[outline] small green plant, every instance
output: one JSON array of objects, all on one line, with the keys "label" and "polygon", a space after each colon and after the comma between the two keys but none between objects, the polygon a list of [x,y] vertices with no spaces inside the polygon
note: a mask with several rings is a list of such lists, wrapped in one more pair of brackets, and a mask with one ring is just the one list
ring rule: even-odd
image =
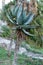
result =
[{"label": "small green plant", "polygon": [[1,35],[0,36],[5,37],[9,37],[11,34],[11,29],[7,26],[2,26],[2,31],[3,31]]}]

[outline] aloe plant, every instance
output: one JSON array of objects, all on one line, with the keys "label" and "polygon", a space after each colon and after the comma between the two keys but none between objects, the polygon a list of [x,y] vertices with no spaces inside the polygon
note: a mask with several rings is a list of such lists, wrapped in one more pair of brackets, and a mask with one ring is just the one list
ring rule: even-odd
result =
[{"label": "aloe plant", "polygon": [[21,4],[19,7],[19,5],[15,5],[14,8],[10,9],[11,10],[7,12],[6,10],[6,15],[10,22],[14,25],[16,25],[15,28],[12,28],[18,30],[18,29],[22,29],[20,30],[24,32],[24,34],[32,36],[35,36],[26,31],[26,29],[36,28],[38,26],[30,25],[31,23],[31,21],[32,23],[35,16],[35,14],[31,12],[27,13],[29,14],[27,15]]}]

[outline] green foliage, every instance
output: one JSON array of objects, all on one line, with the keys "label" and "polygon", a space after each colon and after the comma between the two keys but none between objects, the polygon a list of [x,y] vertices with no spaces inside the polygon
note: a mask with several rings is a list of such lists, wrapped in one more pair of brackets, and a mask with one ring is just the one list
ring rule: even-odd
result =
[{"label": "green foliage", "polygon": [[7,56],[7,51],[4,49],[0,47],[0,60],[5,59],[9,58]]},{"label": "green foliage", "polygon": [[[18,55],[18,62],[17,60],[18,64],[19,65],[33,65],[31,64],[36,65],[43,65],[43,60],[40,60],[28,57],[23,54],[22,55]],[[4,49],[0,47],[0,61],[5,61],[2,63],[0,63],[0,65],[7,65],[5,64],[9,65],[7,64],[11,65],[12,64],[12,60],[14,55],[12,54],[10,58],[8,58],[7,53],[8,52]],[[8,61],[7,62],[7,60],[8,60]]]},{"label": "green foliage", "polygon": [[[15,30],[20,29],[22,30],[20,31],[22,31],[26,34],[30,36],[35,36],[31,34],[27,31],[26,30],[26,29],[30,29],[33,28],[33,29],[37,27],[38,26],[34,26],[34,25],[31,27],[30,23],[33,21],[35,15],[31,12],[28,13],[28,16],[22,6],[21,4],[20,6],[16,4],[13,8],[11,8],[8,10],[5,9],[6,15],[6,16],[11,23],[18,26],[14,26],[17,27],[13,29],[17,29]],[[25,17],[24,15],[25,13]],[[28,26],[29,24],[30,26]],[[25,26],[25,27],[24,28],[24,26]],[[27,26],[27,27],[26,28],[26,26]]]},{"label": "green foliage", "polygon": [[[16,4],[13,1],[10,1],[9,3],[4,6],[3,10],[2,10],[2,15],[1,16],[2,16],[2,21],[3,19],[9,21],[6,16],[6,13],[4,12],[7,10],[12,6]],[[5,10],[5,9],[7,9]]]},{"label": "green foliage", "polygon": [[40,15],[43,17],[43,0],[39,0],[38,5]]},{"label": "green foliage", "polygon": [[2,26],[2,30],[3,30],[2,34],[0,36],[5,37],[9,37],[11,34],[11,29],[10,28],[6,26]]}]

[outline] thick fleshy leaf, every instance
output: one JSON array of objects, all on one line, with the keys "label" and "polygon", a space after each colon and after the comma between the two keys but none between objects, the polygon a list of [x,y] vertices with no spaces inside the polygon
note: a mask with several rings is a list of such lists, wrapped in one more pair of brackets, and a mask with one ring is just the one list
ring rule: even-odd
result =
[{"label": "thick fleshy leaf", "polygon": [[14,12],[17,5],[16,3],[15,5],[10,7],[10,9],[13,15],[13,10]]},{"label": "thick fleshy leaf", "polygon": [[21,25],[23,21],[22,9],[22,5],[20,5],[17,15],[17,24],[20,24]]},{"label": "thick fleshy leaf", "polygon": [[25,23],[25,19],[27,15],[25,10],[23,8],[23,25]]},{"label": "thick fleshy leaf", "polygon": [[32,36],[36,36],[32,34],[31,34],[24,29],[21,30],[27,35]]},{"label": "thick fleshy leaf", "polygon": [[23,17],[25,20],[26,14],[26,12],[23,8]]},{"label": "thick fleshy leaf", "polygon": [[8,11],[8,13],[11,19],[13,18],[12,13],[11,11]]},{"label": "thick fleshy leaf", "polygon": [[33,29],[39,27],[39,25],[19,25],[20,28],[25,29]]},{"label": "thick fleshy leaf", "polygon": [[17,16],[17,11],[18,13],[19,6],[16,5],[13,10],[13,7],[11,10],[12,14],[14,17]]},{"label": "thick fleshy leaf", "polygon": [[[24,20],[24,22],[28,22],[27,21],[32,14],[32,12],[29,12],[28,15],[26,14]],[[26,11],[24,12],[26,13]]]},{"label": "thick fleshy leaf", "polygon": [[19,18],[22,12],[22,5],[20,5],[17,15],[17,18]]},{"label": "thick fleshy leaf", "polygon": [[34,14],[31,14],[31,15],[27,17],[27,21],[23,24],[27,24],[26,25],[31,23],[32,22],[34,18]]},{"label": "thick fleshy leaf", "polygon": [[6,13],[7,18],[8,18],[11,23],[15,24],[15,20],[14,22],[10,17],[8,13]]}]

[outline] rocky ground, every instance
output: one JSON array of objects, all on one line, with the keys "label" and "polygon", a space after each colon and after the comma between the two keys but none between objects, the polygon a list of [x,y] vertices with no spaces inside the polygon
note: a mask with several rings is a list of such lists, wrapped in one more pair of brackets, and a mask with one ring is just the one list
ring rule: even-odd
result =
[{"label": "rocky ground", "polygon": [[[26,50],[26,48],[20,47],[19,50],[19,52],[17,53],[22,54],[24,53],[26,56],[38,59],[42,59],[43,61],[43,55],[41,54],[36,53],[29,51]],[[0,36],[0,46],[3,47],[4,47],[7,51],[10,44],[10,41],[12,41],[4,38],[2,38]],[[12,43],[12,48],[11,46],[12,50],[14,50],[15,46],[14,40]],[[29,45],[26,46],[31,47]]]}]

